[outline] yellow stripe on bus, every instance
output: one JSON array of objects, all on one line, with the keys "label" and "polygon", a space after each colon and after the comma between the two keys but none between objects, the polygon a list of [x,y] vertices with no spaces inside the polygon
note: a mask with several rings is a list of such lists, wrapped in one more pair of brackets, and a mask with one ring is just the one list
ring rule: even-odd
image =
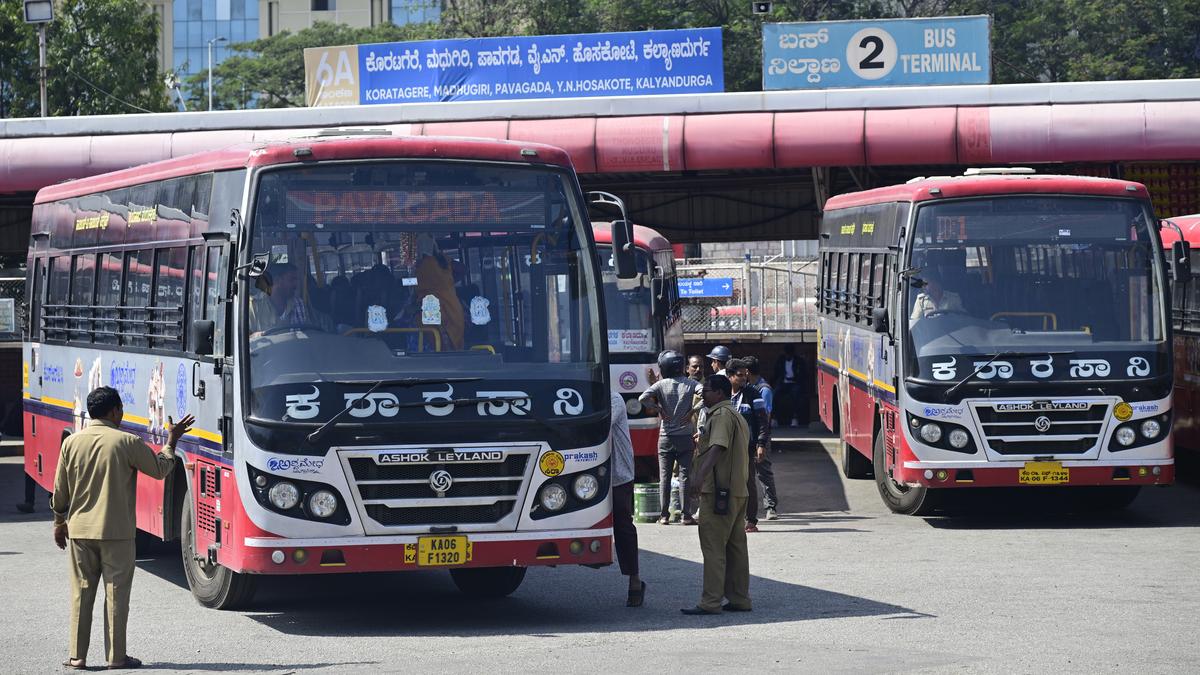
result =
[{"label": "yellow stripe on bus", "polygon": [[877,379],[872,382],[877,387],[894,394],[896,392],[895,388]]},{"label": "yellow stripe on bus", "polygon": [[[184,437],[191,436],[218,443],[222,442],[224,436],[212,432],[196,428],[194,428]],[[74,403],[49,397],[43,397],[40,401],[45,404],[74,411]],[[150,419],[127,413],[123,417],[131,422],[150,427]],[[32,398],[27,393],[25,398]],[[167,425],[164,424],[162,428],[167,429]]]},{"label": "yellow stripe on bus", "polygon": [[42,397],[41,401],[42,403],[71,410],[74,410],[74,402],[48,397]]}]

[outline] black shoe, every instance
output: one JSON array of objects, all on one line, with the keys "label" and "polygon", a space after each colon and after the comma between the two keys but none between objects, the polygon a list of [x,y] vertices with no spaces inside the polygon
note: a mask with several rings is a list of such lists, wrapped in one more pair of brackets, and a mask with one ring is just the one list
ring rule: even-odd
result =
[{"label": "black shoe", "polygon": [[20,512],[26,514],[31,514],[34,510],[34,504],[27,502],[16,503],[16,509]]},{"label": "black shoe", "polygon": [[695,616],[696,615],[712,615],[719,614],[719,612],[707,610],[697,606],[698,607],[684,608],[680,610],[682,614]]},{"label": "black shoe", "polygon": [[749,607],[745,607],[734,605],[730,603],[727,603],[722,606],[722,610],[728,612],[751,612],[753,608]]}]

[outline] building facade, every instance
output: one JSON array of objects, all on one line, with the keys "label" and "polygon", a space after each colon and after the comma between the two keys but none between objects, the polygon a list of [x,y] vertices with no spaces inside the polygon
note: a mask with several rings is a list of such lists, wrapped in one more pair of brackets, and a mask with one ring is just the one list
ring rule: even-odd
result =
[{"label": "building facade", "polygon": [[208,67],[208,47],[211,41],[213,48],[213,65],[218,64],[231,53],[229,46],[234,43],[269,37],[283,31],[297,32],[321,21],[360,27],[368,27],[388,22],[402,24],[439,21],[441,14],[441,0],[146,0],[160,20],[159,61],[163,71],[173,70],[184,77],[205,71]]}]

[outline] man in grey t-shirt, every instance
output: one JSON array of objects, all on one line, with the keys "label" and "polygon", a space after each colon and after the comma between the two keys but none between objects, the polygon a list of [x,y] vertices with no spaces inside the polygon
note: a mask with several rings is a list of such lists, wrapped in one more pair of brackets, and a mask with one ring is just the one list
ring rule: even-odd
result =
[{"label": "man in grey t-shirt", "polygon": [[693,401],[702,385],[684,375],[684,356],[670,349],[659,354],[658,364],[662,377],[639,397],[641,404],[651,413],[657,412],[661,419],[658,449],[660,470],[661,510],[659,523],[668,525],[672,473],[676,463],[679,468],[679,478],[683,512],[683,525],[695,525],[693,500],[688,494],[688,482],[694,450]]}]

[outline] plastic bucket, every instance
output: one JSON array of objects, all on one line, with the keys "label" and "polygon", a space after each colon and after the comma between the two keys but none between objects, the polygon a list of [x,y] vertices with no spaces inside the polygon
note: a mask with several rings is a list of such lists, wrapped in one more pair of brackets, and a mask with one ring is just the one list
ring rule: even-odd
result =
[{"label": "plastic bucket", "polygon": [[656,483],[640,483],[634,485],[634,518],[639,522],[654,522],[661,516],[661,509],[660,486]]}]

